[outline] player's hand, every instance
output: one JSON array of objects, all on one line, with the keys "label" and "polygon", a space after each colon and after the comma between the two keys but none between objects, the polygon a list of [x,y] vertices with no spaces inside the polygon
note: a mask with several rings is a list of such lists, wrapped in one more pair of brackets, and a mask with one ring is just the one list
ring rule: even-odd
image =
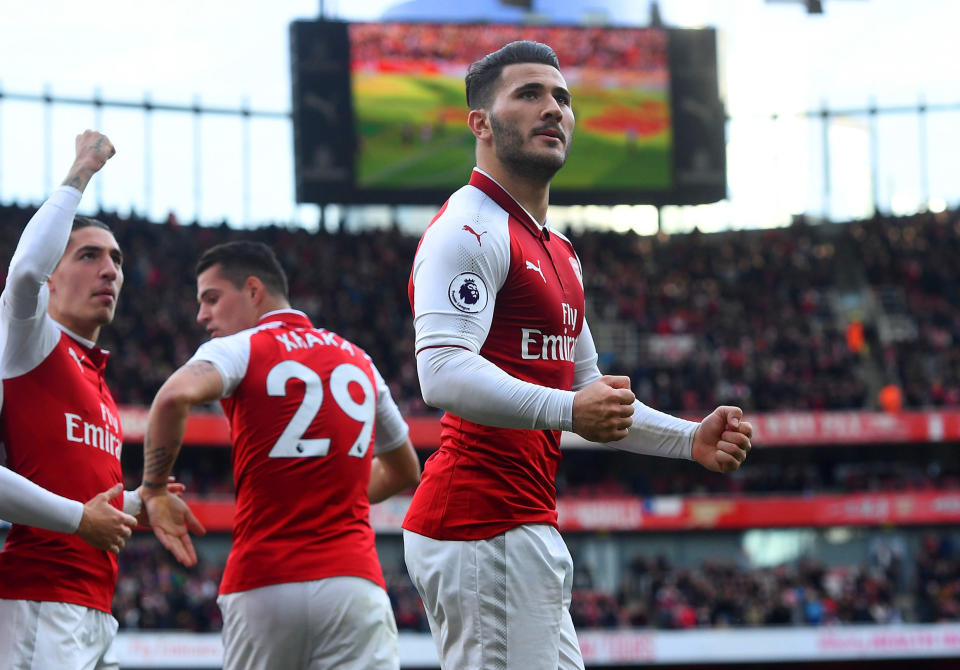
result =
[{"label": "player's hand", "polygon": [[76,153],[75,165],[86,167],[95,173],[101,169],[105,164],[116,152],[115,148],[107,136],[97,131],[91,130],[86,130],[77,136],[75,141]]},{"label": "player's hand", "polygon": [[[181,498],[185,489],[185,485],[176,481],[174,476],[169,476],[166,488],[167,493]],[[146,509],[145,503],[136,517],[138,525],[143,526],[149,526],[150,524]],[[143,501],[142,491],[144,490],[142,486],[138,489],[138,493],[141,494],[141,501]]]},{"label": "player's hand", "polygon": [[742,420],[743,413],[740,407],[720,406],[702,420],[694,436],[692,455],[694,459],[706,468],[715,472],[726,473],[737,470],[744,461],[752,447],[751,442],[753,429],[750,423]]},{"label": "player's hand", "polygon": [[143,500],[149,522],[155,534],[163,546],[169,550],[179,562],[188,567],[196,565],[197,557],[189,534],[204,535],[206,531],[183,500],[176,495],[160,494]]},{"label": "player's hand", "polygon": [[108,490],[96,495],[84,504],[83,514],[76,532],[83,540],[95,547],[116,554],[122,549],[137,523],[136,519],[113,506],[110,502],[119,496],[123,489],[122,483],[118,483]]},{"label": "player's hand", "polygon": [[604,376],[576,393],[574,397],[573,414],[573,431],[588,440],[602,443],[619,440],[627,436],[629,428],[632,424],[633,406],[635,396],[631,390],[629,378],[624,376]]},{"label": "player's hand", "polygon": [[76,158],[63,184],[73,187],[82,192],[86,187],[93,175],[102,168],[105,164],[115,153],[115,148],[108,138],[100,132],[91,130],[86,130],[75,138]]}]

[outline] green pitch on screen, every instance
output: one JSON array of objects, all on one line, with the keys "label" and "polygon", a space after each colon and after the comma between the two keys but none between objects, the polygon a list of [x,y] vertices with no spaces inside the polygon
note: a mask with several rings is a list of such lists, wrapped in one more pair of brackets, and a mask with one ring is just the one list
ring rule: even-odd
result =
[{"label": "green pitch on screen", "polygon": [[[462,79],[437,75],[382,74],[356,73],[352,81],[359,145],[357,168],[359,186],[370,188],[441,188],[453,190],[465,183],[474,164],[474,137],[465,124],[467,115]],[[572,152],[567,164],[553,181],[554,188],[591,190],[662,189],[671,187],[671,134],[668,95],[659,91],[590,89],[589,93],[572,88],[577,119]]]}]

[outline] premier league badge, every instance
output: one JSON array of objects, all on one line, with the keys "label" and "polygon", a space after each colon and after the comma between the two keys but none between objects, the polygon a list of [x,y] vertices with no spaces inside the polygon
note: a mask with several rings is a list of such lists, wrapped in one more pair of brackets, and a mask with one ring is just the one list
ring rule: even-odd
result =
[{"label": "premier league badge", "polygon": [[479,313],[486,307],[488,298],[487,290],[481,278],[476,274],[469,272],[464,272],[456,276],[449,285],[448,293],[450,301],[457,310],[467,313]]}]

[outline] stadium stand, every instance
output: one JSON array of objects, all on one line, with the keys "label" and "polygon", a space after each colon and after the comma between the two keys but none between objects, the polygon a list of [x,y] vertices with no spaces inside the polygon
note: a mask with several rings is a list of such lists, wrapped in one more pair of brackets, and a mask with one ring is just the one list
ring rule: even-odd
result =
[{"label": "stadium stand", "polygon": [[[631,375],[637,395],[644,402],[665,411],[694,413],[722,402],[736,403],[748,410],[877,409],[880,390],[889,383],[903,389],[902,409],[960,405],[960,356],[951,346],[960,328],[949,307],[955,303],[958,215],[946,213],[813,226],[800,221],[783,229],[653,237],[594,231],[573,236],[586,271],[588,309],[604,372]],[[170,371],[188,357],[205,336],[194,320],[196,309],[193,263],[203,248],[230,239],[256,238],[271,244],[290,271],[292,299],[325,326],[360,344],[377,360],[406,414],[430,411],[421,403],[412,356],[412,328],[406,293],[407,276],[417,240],[395,229],[318,235],[276,226],[250,231],[182,225],[172,216],[161,225],[104,213],[126,254],[126,290],[137,298],[121,301],[115,323],[103,332],[103,345],[113,352],[108,379],[121,404],[147,404]],[[0,253],[8,257],[30,209],[1,207]],[[853,336],[851,324],[858,324],[863,337]]]}]

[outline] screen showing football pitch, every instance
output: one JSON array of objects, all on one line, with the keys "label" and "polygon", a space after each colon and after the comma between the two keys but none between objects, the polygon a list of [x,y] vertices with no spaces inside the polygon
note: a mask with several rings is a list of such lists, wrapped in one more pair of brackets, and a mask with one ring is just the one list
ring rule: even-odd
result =
[{"label": "screen showing football pitch", "polygon": [[439,204],[467,181],[475,162],[475,139],[469,128],[464,78],[471,63],[515,40],[545,42],[555,50],[570,94],[576,123],[568,162],[551,183],[552,204],[691,204],[717,201],[726,195],[725,110],[719,96],[715,31],[632,27],[533,26],[498,24],[408,23],[351,23],[297,20],[291,24],[291,61],[295,171],[298,202],[326,203]]},{"label": "screen showing football pitch", "polygon": [[525,27],[483,24],[365,23],[349,25],[351,88],[357,146],[356,184],[363,189],[444,189],[452,191],[465,183],[474,164],[475,139],[467,124],[464,78],[470,63],[514,40],[533,40],[553,46],[571,95],[576,124],[569,161],[554,179],[552,191],[661,190],[672,187],[672,138],[666,34],[662,29],[639,28]]}]

